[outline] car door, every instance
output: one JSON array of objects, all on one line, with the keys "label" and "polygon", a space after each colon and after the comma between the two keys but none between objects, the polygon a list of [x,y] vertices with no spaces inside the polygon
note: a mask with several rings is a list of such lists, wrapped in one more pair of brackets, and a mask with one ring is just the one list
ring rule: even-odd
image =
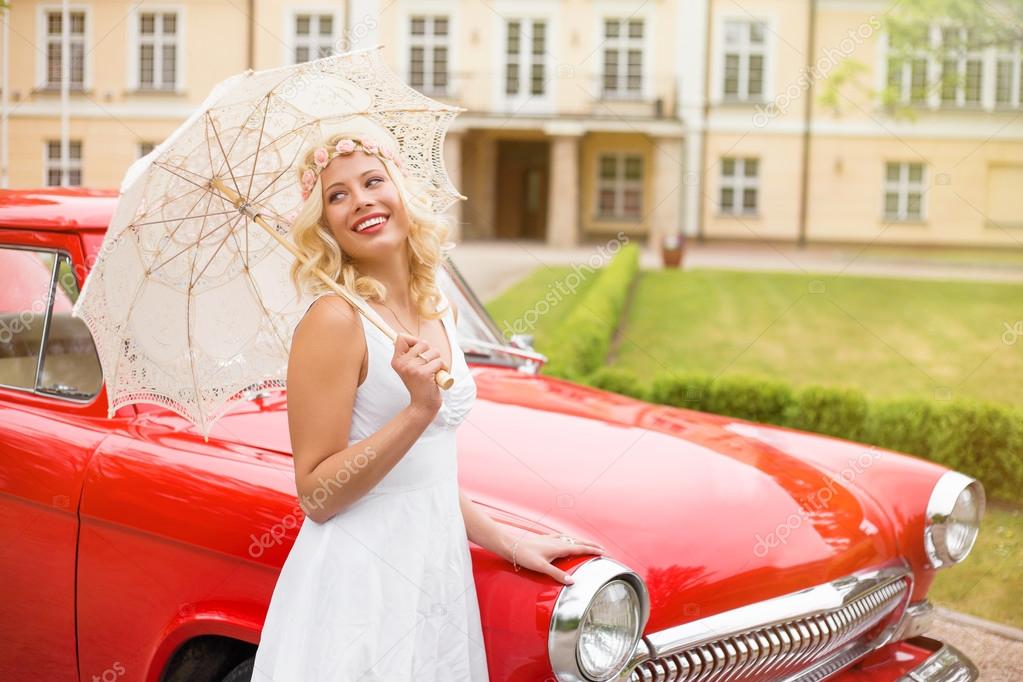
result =
[{"label": "car door", "polygon": [[84,273],[76,271],[74,258],[81,256],[78,235],[21,230],[0,230],[0,539],[0,680],[79,680],[75,622],[76,552],[79,531],[78,510],[87,462],[108,432],[101,370],[92,339],[82,320],[70,316]]}]

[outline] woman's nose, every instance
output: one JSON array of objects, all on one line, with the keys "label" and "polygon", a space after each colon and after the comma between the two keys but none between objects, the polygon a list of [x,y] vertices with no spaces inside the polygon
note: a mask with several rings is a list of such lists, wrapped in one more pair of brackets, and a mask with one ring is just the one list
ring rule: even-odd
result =
[{"label": "woman's nose", "polygon": [[372,199],[361,189],[354,189],[352,196],[357,211],[365,206],[372,204]]}]

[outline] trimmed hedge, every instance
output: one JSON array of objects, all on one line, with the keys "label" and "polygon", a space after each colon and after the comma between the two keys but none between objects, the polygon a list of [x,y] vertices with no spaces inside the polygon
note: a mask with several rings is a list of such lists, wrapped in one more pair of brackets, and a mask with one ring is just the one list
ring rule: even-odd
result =
[{"label": "trimmed hedge", "polygon": [[617,368],[603,368],[584,378],[586,384],[653,402],[803,430],[869,444],[928,459],[981,480],[989,497],[1018,502],[1023,501],[1023,412],[1015,407],[965,398],[939,402],[925,398],[869,399],[856,388],[813,386],[794,389],[779,381],[737,375],[717,378],[697,373],[662,375],[645,385],[633,372]]},{"label": "trimmed hedge", "polygon": [[542,369],[543,373],[568,379],[582,381],[584,377],[602,366],[607,355],[629,288],[639,269],[639,247],[633,242],[623,246],[617,255],[596,274],[597,278],[551,337],[544,350],[549,359]]}]

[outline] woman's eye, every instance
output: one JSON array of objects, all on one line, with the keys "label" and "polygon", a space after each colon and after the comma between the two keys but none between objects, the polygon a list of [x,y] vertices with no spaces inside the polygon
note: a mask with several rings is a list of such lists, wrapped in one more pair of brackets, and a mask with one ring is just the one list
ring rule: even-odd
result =
[{"label": "woman's eye", "polygon": [[370,179],[367,184],[370,182],[376,181],[380,182],[384,181],[380,178],[378,177],[374,177]]}]

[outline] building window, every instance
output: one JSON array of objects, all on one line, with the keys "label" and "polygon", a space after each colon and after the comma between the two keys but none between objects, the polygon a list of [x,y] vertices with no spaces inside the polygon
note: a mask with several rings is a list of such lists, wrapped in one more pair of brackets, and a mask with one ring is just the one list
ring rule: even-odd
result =
[{"label": "building window", "polygon": [[1019,108],[1023,102],[1023,49],[1018,45],[1010,49],[1004,48],[998,51],[997,56],[995,87],[995,106]]},{"label": "building window", "polygon": [[983,58],[980,47],[972,40],[969,32],[963,28],[946,27],[941,30],[942,52],[941,77],[941,101],[943,105],[963,106],[968,105],[981,105],[981,87],[983,76]]},{"label": "building window", "polygon": [[50,186],[81,186],[82,150],[82,141],[68,141],[68,160],[66,164],[61,164],[61,142],[57,140],[51,140],[46,142],[45,185]]},{"label": "building window", "polygon": [[903,104],[914,104],[927,102],[928,72],[927,31],[918,31],[911,34],[890,36],[889,53],[887,64],[887,83],[894,100]]},{"label": "building window", "polygon": [[545,59],[547,35],[546,30],[546,22],[542,20],[512,19],[506,22],[507,35],[505,44],[506,48],[505,95],[512,97],[527,93],[531,96],[542,96],[546,94],[546,66]]},{"label": "building window", "polygon": [[146,90],[174,90],[177,84],[178,60],[178,23],[177,14],[172,12],[143,12],[138,15],[139,24],[138,31],[138,88]]},{"label": "building window", "polygon": [[733,215],[754,214],[758,211],[759,178],[759,160],[755,158],[732,158],[727,157],[721,159],[720,213]]},{"label": "building window", "polygon": [[[58,11],[47,11],[45,15],[46,29],[46,77],[45,88],[60,88],[62,76],[62,13]],[[70,67],[69,88],[83,90],[85,78],[85,35],[86,15],[84,11],[71,11],[69,15],[69,33]]]},{"label": "building window", "polygon": [[609,19],[604,20],[604,41],[603,96],[610,97],[639,98],[642,91],[644,24],[642,19]]},{"label": "building window", "polygon": [[445,94],[448,88],[449,50],[449,19],[445,16],[411,16],[410,21],[410,33],[409,84],[425,93]]},{"label": "building window", "polygon": [[750,100],[754,101],[762,99],[764,94],[765,62],[765,38],[766,26],[764,21],[730,20],[724,24],[724,51],[723,94],[726,99],[745,101]]},{"label": "building window", "polygon": [[294,18],[294,63],[301,63],[333,55],[334,33],[334,17],[330,14],[297,14]]},{"label": "building window", "polygon": [[923,164],[906,162],[886,162],[885,185],[884,218],[891,220],[923,220],[924,175]]},{"label": "building window", "polygon": [[599,169],[598,180],[598,200],[597,213],[599,218],[625,219],[640,218],[642,210],[643,169],[643,160],[641,155],[624,153],[610,153],[600,155],[598,162]]}]

